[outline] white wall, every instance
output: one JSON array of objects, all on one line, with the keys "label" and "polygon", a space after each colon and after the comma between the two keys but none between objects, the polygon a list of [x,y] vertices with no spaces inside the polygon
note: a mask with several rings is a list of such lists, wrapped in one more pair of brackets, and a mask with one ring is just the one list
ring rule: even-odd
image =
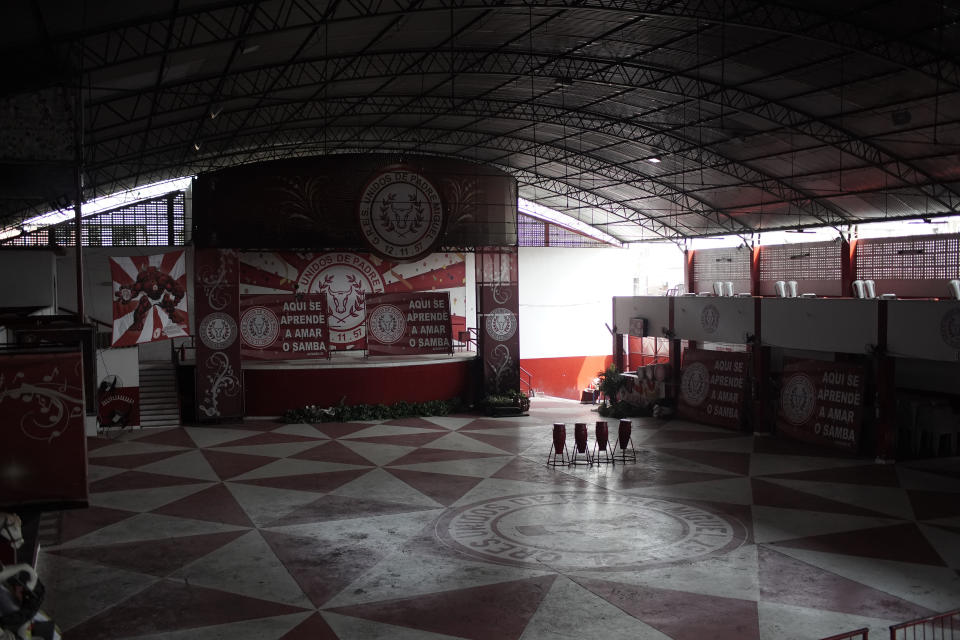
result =
[{"label": "white wall", "polygon": [[520,311],[520,352],[522,358],[539,358],[612,354],[612,338],[605,325],[612,325],[612,297],[617,296],[646,295],[662,295],[667,287],[682,282],[683,254],[675,245],[657,245],[643,244],[624,249],[608,248],[558,248],[520,247],[519,252]]}]

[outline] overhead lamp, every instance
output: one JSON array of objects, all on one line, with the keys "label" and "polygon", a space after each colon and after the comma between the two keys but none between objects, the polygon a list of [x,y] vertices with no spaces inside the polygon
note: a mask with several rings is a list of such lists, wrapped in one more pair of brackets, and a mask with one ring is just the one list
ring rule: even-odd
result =
[{"label": "overhead lamp", "polygon": [[202,143],[199,141],[194,141],[193,146],[194,149],[197,153],[201,149]]},{"label": "overhead lamp", "polygon": [[213,120],[217,118],[222,111],[223,108],[221,104],[220,106],[215,106],[210,108],[209,115],[210,119]]},{"label": "overhead lamp", "polygon": [[556,87],[571,87],[574,83],[573,79],[564,77],[556,77],[554,80]]},{"label": "overhead lamp", "polygon": [[662,163],[660,159],[656,157],[651,157],[653,158],[648,158],[647,161],[653,164],[657,164]]}]

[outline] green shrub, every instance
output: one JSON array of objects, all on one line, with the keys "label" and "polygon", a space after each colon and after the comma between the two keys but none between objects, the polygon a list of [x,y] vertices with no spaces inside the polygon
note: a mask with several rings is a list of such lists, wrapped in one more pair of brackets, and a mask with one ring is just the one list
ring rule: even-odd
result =
[{"label": "green shrub", "polygon": [[312,405],[285,411],[281,418],[284,423],[296,423],[349,422],[353,421],[376,420],[426,416],[441,416],[458,411],[462,405],[459,397],[449,400],[435,400],[424,402],[398,402],[391,405],[377,404],[368,404],[346,405],[343,401],[338,405],[327,407]]}]

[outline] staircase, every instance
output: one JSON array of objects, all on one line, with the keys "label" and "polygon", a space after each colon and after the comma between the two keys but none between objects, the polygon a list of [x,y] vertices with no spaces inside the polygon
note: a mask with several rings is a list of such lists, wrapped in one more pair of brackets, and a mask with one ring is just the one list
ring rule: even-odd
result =
[{"label": "staircase", "polygon": [[180,426],[180,416],[175,368],[172,363],[162,362],[141,362],[139,371],[140,381],[140,423],[142,428]]}]

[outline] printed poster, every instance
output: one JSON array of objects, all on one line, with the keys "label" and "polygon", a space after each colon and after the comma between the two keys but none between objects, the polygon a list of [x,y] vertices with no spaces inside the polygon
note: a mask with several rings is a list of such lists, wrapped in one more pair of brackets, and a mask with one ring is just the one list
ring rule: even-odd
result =
[{"label": "printed poster", "polygon": [[113,318],[112,347],[123,347],[189,335],[188,324],[186,267],[184,249],[168,253],[146,256],[113,257],[109,259],[113,290]]}]

